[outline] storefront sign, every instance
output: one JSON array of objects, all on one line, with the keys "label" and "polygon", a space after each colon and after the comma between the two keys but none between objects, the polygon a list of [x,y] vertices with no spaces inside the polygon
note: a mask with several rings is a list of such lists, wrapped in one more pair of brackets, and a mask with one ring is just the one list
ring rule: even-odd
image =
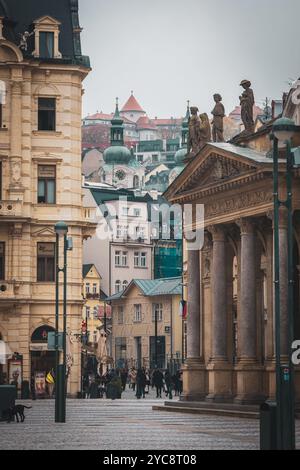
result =
[{"label": "storefront sign", "polygon": [[36,372],[35,375],[35,387],[36,395],[38,396],[42,396],[46,395],[46,374],[43,372]]}]

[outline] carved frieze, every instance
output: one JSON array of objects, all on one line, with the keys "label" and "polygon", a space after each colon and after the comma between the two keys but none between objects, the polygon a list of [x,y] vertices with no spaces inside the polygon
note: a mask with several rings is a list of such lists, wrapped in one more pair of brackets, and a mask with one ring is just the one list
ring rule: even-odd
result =
[{"label": "carved frieze", "polygon": [[229,199],[225,199],[219,200],[209,204],[205,204],[205,217],[212,217],[218,215],[234,212],[241,210],[241,209],[254,207],[261,204],[267,204],[273,202],[273,196],[271,192],[259,191],[252,191],[250,192],[242,193],[236,196]]}]

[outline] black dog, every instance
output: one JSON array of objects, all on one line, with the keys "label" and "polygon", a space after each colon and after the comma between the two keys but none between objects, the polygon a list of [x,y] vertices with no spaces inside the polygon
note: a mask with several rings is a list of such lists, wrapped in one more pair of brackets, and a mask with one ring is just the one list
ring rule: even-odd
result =
[{"label": "black dog", "polygon": [[30,409],[33,407],[29,407],[22,405],[17,405],[13,407],[12,407],[7,410],[6,409],[6,413],[8,420],[7,422],[10,423],[10,422],[15,420],[16,417],[17,423],[19,423],[20,422],[19,419],[20,417],[21,422],[25,422],[25,415],[24,413],[25,409]]}]

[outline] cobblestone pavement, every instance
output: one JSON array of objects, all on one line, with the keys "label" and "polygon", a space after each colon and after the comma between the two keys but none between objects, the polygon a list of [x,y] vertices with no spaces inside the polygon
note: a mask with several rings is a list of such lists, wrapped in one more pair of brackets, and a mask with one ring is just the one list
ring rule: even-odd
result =
[{"label": "cobblestone pavement", "polygon": [[[252,420],[224,417],[163,412],[151,410],[154,404],[162,401],[156,400],[151,397],[144,400],[130,399],[132,392],[126,392],[127,399],[114,401],[108,400],[67,400],[67,424],[54,424],[54,401],[50,400],[30,402],[22,402],[27,405],[32,405],[32,409],[26,411],[26,421],[22,424],[0,422],[0,449],[4,450],[23,449],[28,450],[32,449],[109,450],[166,450],[239,449],[257,449],[259,445],[259,420]],[[297,423],[298,441],[300,445],[300,423]]]}]

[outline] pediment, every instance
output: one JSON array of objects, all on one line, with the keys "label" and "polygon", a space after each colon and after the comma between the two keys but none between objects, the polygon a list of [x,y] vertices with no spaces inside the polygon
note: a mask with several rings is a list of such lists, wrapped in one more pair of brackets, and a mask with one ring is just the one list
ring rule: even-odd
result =
[{"label": "pediment", "polygon": [[48,228],[44,228],[39,230],[38,230],[32,233],[32,237],[40,238],[47,237],[45,238],[52,237],[52,239],[55,235],[55,233],[54,229]]},{"label": "pediment", "polygon": [[[168,189],[165,194],[167,199],[172,200],[194,192],[196,190],[213,192],[214,188],[218,188],[232,182],[233,183],[247,177],[251,177],[256,174],[265,160],[263,154],[255,154],[250,150],[240,149],[237,147],[233,149],[232,145],[227,147],[232,151],[227,150],[226,144],[219,148],[213,144],[208,144],[194,159],[190,161],[184,170],[180,175]],[[249,153],[249,157],[246,157],[247,152]]]},{"label": "pediment", "polygon": [[46,15],[44,16],[43,16],[34,21],[34,24],[40,25],[44,25],[59,26],[61,23],[53,17]]}]

